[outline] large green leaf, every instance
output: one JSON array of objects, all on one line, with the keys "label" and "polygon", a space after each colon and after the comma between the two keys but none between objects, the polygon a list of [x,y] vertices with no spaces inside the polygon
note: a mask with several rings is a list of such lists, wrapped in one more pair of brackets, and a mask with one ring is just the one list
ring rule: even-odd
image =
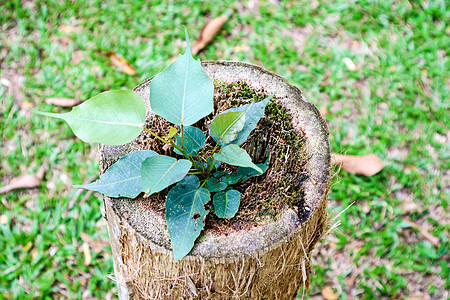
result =
[{"label": "large green leaf", "polygon": [[228,112],[217,115],[210,124],[210,134],[216,141],[220,140],[224,145],[236,139],[238,132],[242,130],[244,126],[245,122],[245,112]]},{"label": "large green leaf", "polygon": [[230,218],[234,217],[238,210],[240,205],[241,193],[236,190],[228,190],[230,191],[216,193],[213,197],[213,203],[215,212],[218,217],[223,218]]},{"label": "large green leaf", "polygon": [[146,193],[148,195],[158,192],[171,185],[179,181],[185,177],[192,165],[190,161],[183,159],[177,160],[171,157],[163,155],[159,155],[150,157],[144,160],[140,172],[142,177],[143,189]]},{"label": "large green leaf", "polygon": [[246,141],[251,132],[255,129],[260,119],[264,116],[265,108],[270,99],[273,97],[275,93],[272,94],[260,102],[247,104],[239,107],[228,109],[223,113],[236,112],[245,112],[245,124],[242,129],[236,135],[235,139],[232,140],[231,143],[239,145]]},{"label": "large green leaf", "polygon": [[[237,170],[237,175],[241,176],[242,180],[245,180],[250,177],[260,175],[262,174],[258,172],[255,169],[247,167],[239,167]],[[265,173],[268,169],[268,165],[267,164],[269,159],[267,159],[266,163],[261,164],[257,164],[258,168],[259,166]]]},{"label": "large green leaf", "polygon": [[263,170],[252,162],[250,157],[246,151],[235,144],[229,144],[221,149],[219,153],[214,154],[213,157],[217,160],[231,165],[245,167],[250,167],[262,174]]},{"label": "large green leaf", "polygon": [[[192,156],[197,156],[197,151],[201,149],[205,144],[206,139],[205,135],[201,129],[191,126],[185,126],[184,129],[184,148],[186,152]],[[177,146],[182,147],[182,139],[180,135],[175,136]],[[176,149],[174,149],[175,153],[182,155],[182,153]]]},{"label": "large green leaf", "polygon": [[58,118],[65,120],[72,129],[75,135],[85,142],[96,142],[108,145],[118,145],[127,143],[133,140],[139,135],[143,128],[146,112],[144,103],[140,96],[132,91],[124,90],[115,90],[102,93],[84,102],[80,105],[73,108],[71,112],[58,114],[45,112],[33,111],[41,115]]},{"label": "large green leaf", "polygon": [[194,60],[191,53],[188,36],[186,31],[187,48],[184,55],[179,55],[176,61],[161,73],[155,76],[151,82],[150,89],[150,103],[153,111],[167,120],[172,123],[180,125],[191,125],[209,114],[213,111],[213,102],[214,86],[212,81],[206,74],[201,66],[200,60]]},{"label": "large green leaf", "polygon": [[156,152],[149,150],[145,150],[141,151],[135,151],[124,156],[111,166],[106,171],[97,181],[90,184],[82,185],[77,185],[74,187],[79,188],[97,191],[111,197],[121,197],[134,198],[140,194],[143,190],[142,181],[140,171],[142,163],[146,158],[158,155]]},{"label": "large green leaf", "polygon": [[171,240],[175,260],[181,259],[191,251],[195,241],[204,227],[204,219],[209,211],[205,210],[204,205],[210,200],[210,194],[208,190],[203,188],[198,188],[200,184],[199,179],[195,176],[190,175],[185,178],[169,191],[165,205],[166,207],[166,221]]}]

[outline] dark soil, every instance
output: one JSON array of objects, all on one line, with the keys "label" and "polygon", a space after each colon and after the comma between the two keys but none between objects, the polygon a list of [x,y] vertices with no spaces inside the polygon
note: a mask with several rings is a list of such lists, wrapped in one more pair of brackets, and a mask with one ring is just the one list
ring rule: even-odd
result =
[{"label": "dark soil", "polygon": [[[205,228],[214,234],[221,235],[226,235],[232,232],[246,229],[274,220],[279,212],[288,206],[296,211],[302,221],[306,220],[310,212],[308,208],[304,206],[304,197],[302,185],[309,177],[305,170],[305,165],[307,158],[303,147],[305,143],[304,134],[295,130],[291,124],[292,118],[283,106],[279,105],[275,97],[267,105],[264,116],[242,147],[250,154],[254,163],[264,163],[268,160],[268,170],[262,176],[255,176],[243,182],[238,183],[232,186],[242,194],[240,208],[235,217],[230,219],[220,219],[212,212],[208,214],[205,223]],[[240,82],[230,85],[225,85],[220,82],[215,82],[214,104],[214,110],[212,114],[198,122],[195,126],[202,129],[208,138],[204,149],[209,158],[215,143],[208,133],[209,125],[214,116],[229,108],[244,105],[252,101],[259,102],[269,95],[264,91],[254,91],[245,83]],[[164,144],[144,131],[137,142],[145,149],[150,149],[162,154],[177,157],[172,148],[164,147]],[[163,216],[165,212],[164,202],[169,188],[140,201],[143,207],[159,212]],[[151,130],[161,136],[167,135],[171,124],[158,116],[147,122],[146,126]],[[220,171],[235,171],[236,167],[222,164]],[[212,209],[210,203],[206,209]]]}]

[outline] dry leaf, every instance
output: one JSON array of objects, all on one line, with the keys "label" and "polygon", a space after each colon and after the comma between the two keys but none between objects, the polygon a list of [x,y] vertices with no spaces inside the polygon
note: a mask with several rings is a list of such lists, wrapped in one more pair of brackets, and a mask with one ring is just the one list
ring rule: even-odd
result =
[{"label": "dry leaf", "polygon": [[8,223],[8,219],[7,215],[1,215],[0,218],[0,224],[6,224]]},{"label": "dry leaf", "polygon": [[80,26],[76,26],[64,24],[61,24],[59,28],[60,31],[66,33],[71,33],[73,32],[78,33],[82,31],[84,29]]},{"label": "dry leaf", "polygon": [[48,98],[44,101],[48,104],[50,104],[65,107],[72,107],[80,104],[82,102],[76,99],[66,98]]},{"label": "dry leaf", "polygon": [[33,243],[31,241],[29,242],[23,247],[23,251],[27,252],[33,247]]},{"label": "dry leaf", "polygon": [[430,295],[426,294],[418,294],[410,296],[406,299],[409,300],[427,300],[431,299]]},{"label": "dry leaf", "polygon": [[418,223],[411,220],[410,221],[411,225],[416,228],[417,228],[420,234],[433,245],[433,246],[438,247],[441,245],[440,239],[437,237],[429,233],[426,228],[425,228]]},{"label": "dry leaf", "polygon": [[325,118],[325,116],[326,116],[328,112],[328,108],[327,105],[323,105],[320,109],[320,113],[323,118]]},{"label": "dry leaf", "polygon": [[81,236],[82,240],[87,243],[88,243],[90,247],[94,252],[99,253],[103,251],[102,247],[107,246],[110,244],[108,242],[101,240],[95,240],[90,237],[90,236],[83,232],[82,231]]},{"label": "dry leaf", "polygon": [[82,248],[83,246],[83,251],[85,258],[84,265],[86,266],[90,265],[92,259],[90,251],[89,246],[86,242],[84,242]]},{"label": "dry leaf", "polygon": [[337,300],[338,298],[339,297],[335,294],[330,286],[325,286],[321,291],[321,293],[324,298],[328,300]]},{"label": "dry leaf", "polygon": [[346,56],[343,60],[343,61],[347,68],[348,69],[351,71],[353,71],[357,70],[357,67],[351,59],[347,57]]},{"label": "dry leaf", "polygon": [[375,175],[383,169],[384,165],[383,161],[375,154],[370,154],[362,156],[342,155],[331,153],[332,162],[336,165],[341,165],[344,170],[350,173],[355,174],[369,176]]},{"label": "dry leaf", "polygon": [[115,52],[111,51],[107,53],[107,55],[111,60],[111,61],[115,66],[119,67],[120,71],[127,74],[132,75],[136,75],[136,69],[124,58],[116,54]]},{"label": "dry leaf", "polygon": [[228,19],[228,17],[224,15],[221,16],[207,22],[201,30],[199,36],[195,42],[192,48],[192,54],[196,54],[208,44],[216,35]]},{"label": "dry leaf", "polygon": [[36,248],[33,248],[31,252],[31,256],[33,260],[34,259],[38,256],[39,252],[40,251]]},{"label": "dry leaf", "polygon": [[48,163],[44,163],[38,171],[34,174],[22,176],[14,179],[7,185],[0,187],[0,194],[7,193],[13,190],[20,189],[34,188],[39,186],[43,178],[48,165]]}]

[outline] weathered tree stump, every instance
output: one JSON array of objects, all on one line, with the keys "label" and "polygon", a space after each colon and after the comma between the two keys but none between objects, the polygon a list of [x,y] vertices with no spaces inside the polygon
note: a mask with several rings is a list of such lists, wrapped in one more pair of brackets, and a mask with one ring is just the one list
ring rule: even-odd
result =
[{"label": "weathered tree stump", "polygon": [[[323,233],[327,217],[327,196],[330,184],[330,156],[327,126],[316,107],[305,100],[300,90],[290,84],[283,78],[260,67],[240,62],[208,61],[201,64],[214,83],[228,84],[245,83],[250,89],[270,94],[277,91],[273,101],[285,109],[292,127],[289,131],[302,132],[304,144],[303,162],[291,160],[290,171],[277,172],[277,168],[284,167],[282,158],[272,158],[267,176],[259,181],[275,182],[277,177],[287,176],[285,182],[297,182],[295,186],[281,187],[272,193],[301,196],[302,200],[292,199],[285,205],[278,205],[271,217],[251,217],[256,223],[251,226],[233,224],[233,230],[223,232],[206,227],[190,254],[180,261],[174,262],[169,235],[165,225],[164,211],[150,208],[145,204],[147,200],[104,197],[107,221],[120,299],[228,299],[232,298],[249,299],[293,299],[302,285],[309,286],[311,267],[309,255]],[[142,142],[143,137],[138,137],[134,142],[121,146],[100,146],[100,168],[101,174],[113,163],[130,151],[153,148]],[[147,107],[147,121],[156,118],[148,105],[150,78],[133,89],[145,100]],[[288,144],[283,149],[297,148],[268,129],[264,139]],[[259,137],[257,133],[252,143],[258,149],[247,149],[252,156],[271,148],[265,143],[255,144]],[[253,195],[258,203],[270,200],[272,188]],[[305,165],[301,175],[295,172],[296,163]],[[256,199],[258,195],[266,199]]]}]

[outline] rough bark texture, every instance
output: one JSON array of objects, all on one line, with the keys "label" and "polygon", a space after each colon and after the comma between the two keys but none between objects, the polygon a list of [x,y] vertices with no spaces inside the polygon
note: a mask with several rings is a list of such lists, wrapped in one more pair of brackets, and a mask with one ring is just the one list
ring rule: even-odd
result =
[{"label": "rough bark texture", "polygon": [[[268,94],[277,91],[275,101],[285,107],[292,117],[292,125],[306,134],[307,168],[311,178],[303,184],[306,204],[310,210],[309,217],[300,219],[297,213],[288,208],[278,214],[276,221],[244,231],[222,236],[212,235],[208,231],[204,232],[201,241],[196,244],[190,254],[180,261],[174,262],[169,238],[164,219],[151,211],[142,207],[135,200],[104,198],[109,232],[120,299],[292,299],[303,284],[309,286],[311,270],[309,255],[323,233],[327,217],[327,199],[330,177],[330,156],[327,125],[316,108],[304,99],[299,89],[288,84],[284,78],[253,65],[239,62],[203,62],[203,68],[212,79],[228,83],[245,82],[254,90],[265,90]],[[100,145],[100,168],[101,174],[113,163],[128,152],[140,149],[135,142],[126,145],[111,147]],[[135,87],[135,91],[143,98],[147,106],[147,118],[153,118],[154,114],[148,104],[150,79]]]}]

